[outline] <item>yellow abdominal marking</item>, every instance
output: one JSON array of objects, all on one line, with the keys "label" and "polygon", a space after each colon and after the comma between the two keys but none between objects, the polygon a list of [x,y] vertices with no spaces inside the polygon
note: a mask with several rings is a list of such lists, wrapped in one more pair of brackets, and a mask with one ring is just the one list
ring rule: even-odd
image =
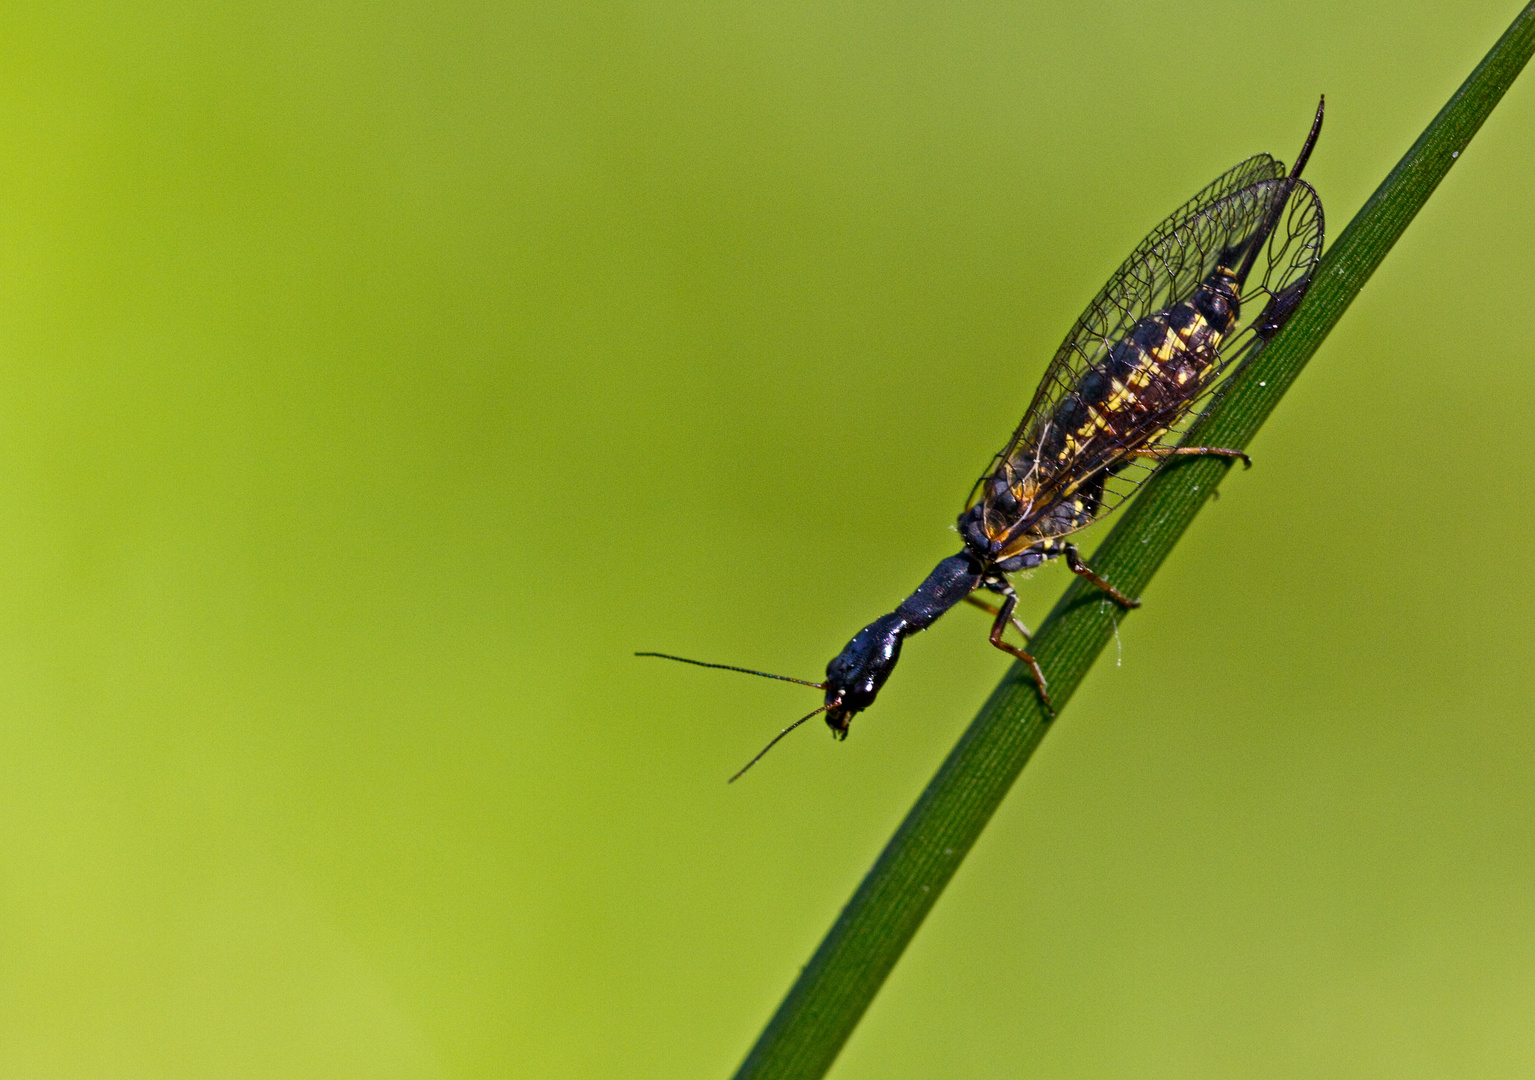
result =
[{"label": "yellow abdominal marking", "polygon": [[1104,407],[1108,412],[1116,412],[1124,410],[1128,406],[1133,406],[1137,400],[1137,394],[1121,384],[1115,383],[1116,392],[1106,400]]},{"label": "yellow abdominal marking", "polygon": [[[1063,468],[1087,449],[1102,432],[1111,428],[1111,418],[1135,411],[1139,406],[1141,392],[1157,378],[1172,377],[1181,388],[1207,372],[1223,336],[1194,308],[1192,302],[1186,302],[1180,314],[1189,320],[1181,330],[1174,330],[1170,324],[1163,323],[1163,338],[1150,352],[1127,340],[1136,352],[1136,363],[1123,380],[1113,379],[1109,396],[1097,405],[1089,407],[1085,418],[1075,430],[1066,433],[1061,449],[1052,462],[1052,470]],[[1013,496],[1024,506],[1031,506],[1040,494],[1039,483],[1029,475],[1010,485]],[[1156,441],[1167,429],[1135,438],[1142,445]],[[1074,500],[1071,505],[1079,513],[1087,513],[1081,500]],[[1187,357],[1193,363],[1177,363],[1175,370],[1167,370],[1181,357]],[[1127,448],[1122,452],[1135,454]]]},{"label": "yellow abdominal marking", "polygon": [[[1111,414],[1122,411],[1134,406],[1138,400],[1138,396],[1132,388],[1139,389],[1149,384],[1155,358],[1153,354],[1148,354],[1141,350],[1136,365],[1130,375],[1128,385],[1116,379],[1111,384],[1113,392],[1103,403],[1103,412]],[[1101,428],[1107,425],[1100,419],[1097,426]],[[1169,330],[1168,337],[1174,337]]]}]

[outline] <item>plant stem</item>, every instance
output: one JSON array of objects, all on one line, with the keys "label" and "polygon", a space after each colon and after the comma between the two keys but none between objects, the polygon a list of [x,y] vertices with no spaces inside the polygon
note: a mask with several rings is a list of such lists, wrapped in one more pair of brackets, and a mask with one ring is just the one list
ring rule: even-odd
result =
[{"label": "plant stem", "polygon": [[[1045,734],[1050,724],[1026,669],[1014,663],[927,786],[799,976],[736,1074],[738,1080],[821,1077],[827,1071],[918,928]],[[1190,433],[1190,443],[1244,448],[1535,52],[1535,8],[1527,6],[1392,171],[1323,258],[1302,309],[1252,363],[1233,377],[1231,387]],[[1139,595],[1230,466],[1229,461],[1199,456],[1162,470],[1151,479],[1089,561],[1096,570],[1130,595]],[[1032,639],[1031,650],[1049,676],[1052,701],[1064,706],[1127,613],[1080,579],[1070,586]]]}]

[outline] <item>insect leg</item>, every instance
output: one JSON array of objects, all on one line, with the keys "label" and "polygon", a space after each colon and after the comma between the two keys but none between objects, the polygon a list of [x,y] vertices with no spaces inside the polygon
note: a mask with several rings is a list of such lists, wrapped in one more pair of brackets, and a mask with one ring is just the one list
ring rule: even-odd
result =
[{"label": "insect leg", "polygon": [[1161,459],[1177,455],[1189,455],[1212,456],[1240,459],[1246,468],[1251,468],[1252,462],[1247,454],[1239,450],[1217,447],[1162,447],[1130,451],[1127,456]]},{"label": "insect leg", "polygon": [[[1000,616],[1000,609],[976,598],[973,593],[965,598],[966,602],[994,616]],[[1010,624],[1016,628],[1026,641],[1032,638],[1031,631],[1017,617],[1009,617]],[[1007,596],[1016,596],[1010,584],[1004,582],[1004,587],[996,590]]]},{"label": "insect leg", "polygon": [[1037,661],[1031,654],[1004,641],[1003,636],[1017,602],[1016,594],[1009,589],[1000,609],[996,609],[996,616],[989,638],[990,643],[995,647],[1013,656],[1027,665],[1033,675],[1042,704],[1051,717],[1055,717],[1055,711],[1048,696],[1046,679]]},{"label": "insect leg", "polygon": [[1070,543],[1063,543],[1062,548],[1068,567],[1076,574],[1086,579],[1124,607],[1132,609],[1141,606],[1141,600],[1127,597],[1083,562],[1075,545]]}]

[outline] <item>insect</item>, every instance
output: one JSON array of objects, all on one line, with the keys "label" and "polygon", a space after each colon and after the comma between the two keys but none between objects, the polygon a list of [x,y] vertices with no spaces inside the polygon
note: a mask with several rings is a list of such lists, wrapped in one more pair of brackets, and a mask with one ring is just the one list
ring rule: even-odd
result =
[{"label": "insect", "polygon": [[[863,627],[828,665],[824,681],[816,682],[658,653],[636,653],[800,683],[824,691],[824,705],[784,729],[730,780],[737,779],[790,731],[822,712],[836,739],[846,738],[853,717],[871,706],[899,660],[903,641],[964,601],[992,614],[990,643],[1028,665],[1045,708],[1053,714],[1045,673],[1030,652],[1003,640],[1009,625],[1029,639],[1029,630],[1013,616],[1018,597],[1007,575],[1063,556],[1069,568],[1127,609],[1140,606],[1089,567],[1069,537],[1120,506],[1150,474],[1178,456],[1208,455],[1251,462],[1239,449],[1183,444],[1183,434],[1237,367],[1251,360],[1296,311],[1309,285],[1322,249],[1324,221],[1320,198],[1300,176],[1321,130],[1325,99],[1291,170],[1265,153],[1251,157],[1221,175],[1152,230],[1085,309],[1052,360],[1018,427],[975,486],[956,524],[965,547],[942,561],[896,609]],[[996,605],[977,599],[977,591],[995,595]]]}]

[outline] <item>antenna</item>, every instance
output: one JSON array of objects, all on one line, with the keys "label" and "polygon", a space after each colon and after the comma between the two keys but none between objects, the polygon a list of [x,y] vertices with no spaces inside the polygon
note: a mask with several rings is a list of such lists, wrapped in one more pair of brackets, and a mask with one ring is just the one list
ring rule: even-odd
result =
[{"label": "antenna", "polygon": [[635,652],[635,657],[657,657],[707,668],[727,670],[803,685],[823,690],[827,687],[824,682],[819,683],[730,665],[705,662],[657,652]]},{"label": "antenna", "polygon": [[[666,659],[702,667],[725,670],[799,684],[821,690],[826,690],[826,682],[816,682],[729,665],[712,663],[656,652],[635,652],[636,657],[653,657]],[[734,775],[730,777],[728,783],[733,783],[755,764],[782,739],[800,725],[829,709],[839,706],[842,700],[840,696],[787,726]]]},{"label": "antenna", "polygon": [[797,727],[816,716],[839,704],[842,700],[839,698],[835,701],[824,705],[796,721],[784,729],[776,736],[744,766],[726,782],[733,783],[738,779],[772,749],[776,744]]}]

